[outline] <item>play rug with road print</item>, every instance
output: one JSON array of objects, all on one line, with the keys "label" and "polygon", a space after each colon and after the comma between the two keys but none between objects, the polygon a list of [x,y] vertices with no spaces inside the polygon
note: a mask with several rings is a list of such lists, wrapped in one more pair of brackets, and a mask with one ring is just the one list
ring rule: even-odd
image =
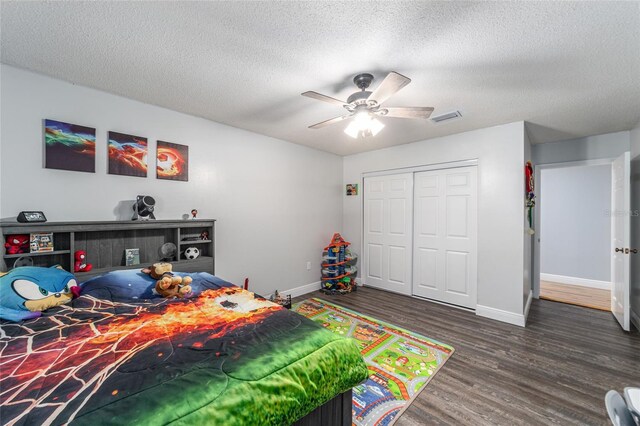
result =
[{"label": "play rug with road print", "polygon": [[429,381],[454,352],[452,347],[420,335],[317,298],[311,298],[297,304],[292,308],[297,312],[319,323],[336,334],[355,339],[367,364],[370,375],[366,382],[353,388],[353,424],[360,426],[383,426],[392,425],[399,416],[425,387]]}]

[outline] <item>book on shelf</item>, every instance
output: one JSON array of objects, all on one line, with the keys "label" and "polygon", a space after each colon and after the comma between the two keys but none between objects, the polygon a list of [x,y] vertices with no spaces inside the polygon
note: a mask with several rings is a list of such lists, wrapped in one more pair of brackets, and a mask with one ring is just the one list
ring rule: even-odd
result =
[{"label": "book on shelf", "polygon": [[125,262],[126,266],[129,266],[136,265],[140,264],[140,257],[139,248],[132,248],[130,249],[125,249]]},{"label": "book on shelf", "polygon": [[54,251],[53,233],[30,233],[30,253],[50,252]]}]

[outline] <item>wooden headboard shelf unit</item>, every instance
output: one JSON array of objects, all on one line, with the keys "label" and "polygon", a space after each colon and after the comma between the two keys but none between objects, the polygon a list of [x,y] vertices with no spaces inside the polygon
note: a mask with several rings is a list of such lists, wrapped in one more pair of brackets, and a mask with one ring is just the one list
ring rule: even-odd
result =
[{"label": "wooden headboard shelf unit", "polygon": [[[93,269],[89,272],[74,273],[80,282],[110,271],[122,269],[138,269],[159,261],[159,248],[166,243],[174,243],[178,248],[177,258],[172,261],[174,271],[187,272],[204,272],[215,273],[215,219],[200,219],[195,220],[106,221],[29,223],[0,222],[2,255],[0,262],[0,271],[6,271],[12,268],[15,261],[22,256],[30,256],[36,266],[48,266],[59,264],[73,273],[74,255],[75,250],[85,250],[87,254],[87,262],[93,264]],[[40,253],[6,254],[4,244],[8,235],[37,233],[49,233],[53,233],[54,251]],[[140,253],[140,265],[125,266],[125,249],[138,248]],[[193,260],[184,259],[183,253],[186,247],[196,246],[200,251],[200,256]],[[199,237],[204,230],[209,233],[209,240],[185,241],[188,237]]]}]

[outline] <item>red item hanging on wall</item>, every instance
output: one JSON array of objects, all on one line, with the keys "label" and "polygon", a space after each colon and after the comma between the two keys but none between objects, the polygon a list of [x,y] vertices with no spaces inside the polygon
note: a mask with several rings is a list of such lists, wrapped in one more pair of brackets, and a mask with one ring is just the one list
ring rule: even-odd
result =
[{"label": "red item hanging on wall", "polygon": [[526,193],[528,197],[529,193],[534,192],[534,176],[533,167],[531,161],[527,161],[525,165],[525,173]]},{"label": "red item hanging on wall", "polygon": [[535,205],[535,195],[534,174],[533,167],[531,161],[527,161],[525,165],[525,184],[526,188],[525,197],[525,204],[528,210],[527,214],[529,226],[528,232],[532,236],[535,232],[533,228],[533,208]]}]

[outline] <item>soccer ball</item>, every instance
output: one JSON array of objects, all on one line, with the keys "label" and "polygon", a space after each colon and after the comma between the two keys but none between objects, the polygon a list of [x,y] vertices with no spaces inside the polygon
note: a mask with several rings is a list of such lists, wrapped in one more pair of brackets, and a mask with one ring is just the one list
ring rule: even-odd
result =
[{"label": "soccer ball", "polygon": [[190,247],[186,249],[184,253],[186,259],[193,260],[199,257],[200,253],[199,249],[195,247]]}]

